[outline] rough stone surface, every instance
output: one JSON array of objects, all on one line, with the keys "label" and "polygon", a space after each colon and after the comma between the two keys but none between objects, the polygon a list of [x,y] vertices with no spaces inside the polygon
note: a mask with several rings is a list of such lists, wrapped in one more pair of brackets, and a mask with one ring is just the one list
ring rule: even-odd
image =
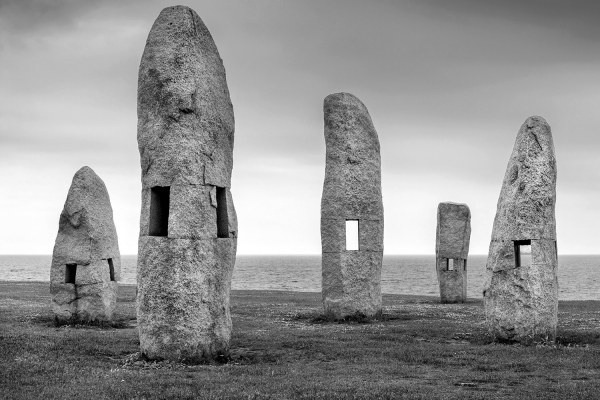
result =
[{"label": "rough stone surface", "polygon": [[[50,285],[53,311],[58,322],[98,322],[111,320],[116,303],[121,266],[116,229],[113,220],[113,215],[108,192],[104,183],[90,167],[83,167],[74,175],[59,222],[59,229],[54,248],[51,268]],[[67,264],[76,264],[74,283],[67,283]],[[111,279],[109,259],[113,266],[113,281]]]},{"label": "rough stone surface", "polygon": [[[324,102],[324,115],[326,150],[326,167],[321,209],[322,275],[322,293],[325,314],[339,319],[358,313],[368,316],[373,316],[381,313],[381,271],[383,252],[383,207],[381,189],[380,147],[377,134],[367,109],[359,99],[347,92],[328,95]],[[346,250],[346,220],[359,220],[359,250]]]},{"label": "rough stone surface", "polygon": [[[518,133],[514,148],[508,164],[498,203],[486,269],[486,280],[484,288],[484,303],[487,322],[490,331],[497,339],[517,341],[524,343],[539,339],[553,340],[556,334],[558,298],[555,207],[556,197],[556,163],[551,129],[542,117],[530,117],[525,122]],[[531,241],[531,263],[518,265],[518,251],[515,247],[515,241]]]},{"label": "rough stone surface", "polygon": [[[469,207],[465,204],[449,202],[443,202],[438,205],[437,216],[436,245],[436,268],[440,289],[441,303],[457,303],[466,301],[467,291],[467,262],[471,230],[470,222],[471,218]],[[448,267],[453,263],[454,267],[451,271]]]},{"label": "rough stone surface", "polygon": [[[142,202],[137,277],[138,288],[137,311],[141,350],[146,357],[153,359],[189,360],[213,359],[228,354],[232,327],[229,306],[230,285],[235,261],[237,238],[237,220],[230,189],[233,159],[234,123],[233,109],[229,96],[223,64],[211,35],[198,15],[188,7],[176,6],[163,9],[150,31],[140,65],[138,87],[138,140],[142,172]],[[164,237],[151,230],[158,220],[151,211],[158,208],[169,215]],[[156,187],[169,187],[168,207],[160,207],[154,198]]]}]

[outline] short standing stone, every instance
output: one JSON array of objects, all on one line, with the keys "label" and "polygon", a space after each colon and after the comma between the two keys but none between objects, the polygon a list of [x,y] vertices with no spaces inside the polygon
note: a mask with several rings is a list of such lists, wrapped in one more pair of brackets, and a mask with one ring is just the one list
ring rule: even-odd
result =
[{"label": "short standing stone", "polygon": [[121,266],[116,229],[113,220],[113,215],[109,197],[105,184],[90,167],[82,167],[74,176],[59,222],[59,229],[54,248],[50,275],[53,312],[58,322],[81,322],[86,323],[108,321],[112,319],[116,303]]},{"label": "short standing stone", "polygon": [[[325,314],[339,319],[354,314],[360,314],[371,317],[381,313],[381,271],[383,251],[383,225],[384,221],[381,186],[380,147],[377,134],[367,109],[359,99],[347,92],[328,95],[324,102],[324,113],[326,152],[326,171],[321,206],[322,278],[322,293]],[[346,229],[354,224],[358,238],[358,247],[353,250],[347,248]]]},{"label": "short standing stone", "polygon": [[237,219],[230,190],[233,159],[234,117],[226,81],[225,70],[215,44],[208,30],[198,15],[188,7],[176,6],[163,9],[149,33],[139,69],[138,94],[138,141],[142,171],[142,202],[138,257],[137,280],[138,285],[137,312],[141,351],[147,358],[196,361],[227,356],[232,327],[229,304],[231,279],[235,261],[237,237]]},{"label": "short standing stone", "polygon": [[556,178],[557,172],[553,141],[550,127],[542,117],[530,117],[525,122],[518,133],[513,151],[508,164],[498,203],[486,268],[486,280],[484,288],[484,304],[487,322],[491,334],[501,340],[519,341],[525,343],[538,339],[553,340],[556,336],[558,297],[555,208],[556,196]]},{"label": "short standing stone", "polygon": [[436,245],[436,267],[440,290],[441,303],[458,303],[466,301],[467,293],[467,262],[471,230],[470,221],[471,217],[469,207],[465,204],[449,202],[443,202],[438,205],[437,218]]}]

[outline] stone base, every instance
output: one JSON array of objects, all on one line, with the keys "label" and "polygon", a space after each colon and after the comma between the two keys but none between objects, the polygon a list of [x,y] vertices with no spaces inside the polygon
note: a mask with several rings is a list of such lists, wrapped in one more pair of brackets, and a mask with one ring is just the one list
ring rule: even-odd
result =
[{"label": "stone base", "polygon": [[514,268],[513,241],[492,243],[492,246],[507,247],[494,253],[507,255],[502,260],[494,259],[488,261],[488,274],[484,291],[484,305],[487,323],[490,333],[499,340],[516,341],[524,343],[541,340],[548,341],[553,341],[556,337],[558,302],[557,264],[555,240],[531,240],[532,256],[531,264]]},{"label": "stone base", "polygon": [[175,239],[164,237],[140,237],[139,244],[137,275],[138,292],[137,301],[137,316],[141,351],[144,356],[150,359],[165,359],[181,361],[199,361],[228,355],[232,327],[229,304],[230,288],[235,259],[237,238],[195,239]]},{"label": "stone base", "polygon": [[50,290],[52,297],[52,308],[57,322],[62,323],[83,323],[106,322],[112,321],[114,311],[117,302],[118,282],[105,282],[102,283],[84,285],[65,283],[52,283]]},{"label": "stone base", "polygon": [[461,261],[460,265],[455,265],[455,270],[446,270],[446,258],[438,258],[436,269],[440,290],[441,303],[445,304],[458,303],[464,303],[467,298],[467,272],[464,265],[465,260],[455,259],[455,261],[459,260]]},{"label": "stone base", "polygon": [[337,253],[323,253],[322,266],[322,289],[324,314],[338,320],[352,315],[361,314],[368,317],[373,317],[381,314],[382,308],[381,285],[381,271],[383,252],[361,251],[345,251]]},{"label": "stone base", "polygon": [[[54,257],[51,272],[51,280],[50,291],[52,298],[52,308],[58,323],[81,323],[108,322],[112,320],[117,301],[118,287],[117,281],[110,281],[108,261],[101,259],[86,265],[77,265],[75,283],[65,283],[65,271],[67,262],[59,257]],[[120,258],[115,256],[114,261],[115,266],[120,273]]]}]

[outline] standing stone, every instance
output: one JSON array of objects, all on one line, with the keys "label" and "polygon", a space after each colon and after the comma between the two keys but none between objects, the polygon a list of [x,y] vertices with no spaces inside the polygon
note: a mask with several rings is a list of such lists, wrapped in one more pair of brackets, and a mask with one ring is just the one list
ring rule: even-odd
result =
[{"label": "standing stone", "polygon": [[555,216],[556,188],[556,164],[553,141],[550,127],[543,118],[534,116],[527,119],[518,133],[513,151],[508,164],[498,202],[486,268],[486,280],[483,294],[487,324],[492,335],[498,339],[527,343],[539,339],[554,340],[556,335],[558,300],[556,230]]},{"label": "standing stone", "polygon": [[138,94],[138,140],[142,172],[142,200],[137,275],[138,292],[137,311],[141,351],[146,358],[195,361],[227,357],[232,329],[229,302],[231,279],[235,261],[237,238],[237,220],[230,189],[233,160],[234,116],[227,86],[224,66],[210,33],[198,15],[188,7],[176,6],[163,9],[149,33],[139,69]]},{"label": "standing stone", "polygon": [[[384,221],[381,185],[380,147],[378,137],[367,109],[359,99],[347,92],[328,95],[324,101],[324,130],[326,145],[326,171],[321,206],[322,280],[323,305],[325,314],[337,319],[356,314],[372,317],[381,313],[382,305],[380,282],[383,251],[383,225]],[[346,221],[358,221],[358,250],[346,250]]]},{"label": "standing stone", "polygon": [[91,168],[84,166],[74,175],[59,222],[59,229],[54,248],[50,276],[53,313],[58,323],[85,323],[111,321],[116,304],[121,266],[117,235],[109,196],[105,184]]},{"label": "standing stone", "polygon": [[470,221],[471,217],[469,207],[465,204],[449,202],[443,202],[438,204],[437,219],[436,244],[436,265],[437,275],[440,287],[441,303],[461,303],[466,301],[467,295],[467,260],[469,248],[471,230]]}]

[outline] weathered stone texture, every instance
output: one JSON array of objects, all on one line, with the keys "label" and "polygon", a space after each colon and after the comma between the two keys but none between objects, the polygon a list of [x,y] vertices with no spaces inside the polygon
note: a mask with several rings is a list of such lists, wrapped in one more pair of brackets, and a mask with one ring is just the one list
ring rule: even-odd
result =
[{"label": "weathered stone texture", "polygon": [[[58,322],[83,322],[110,321],[115,307],[121,266],[116,229],[113,220],[113,215],[108,192],[104,183],[90,167],[82,167],[74,176],[59,222],[59,229],[53,252],[50,281],[53,311]],[[67,283],[67,264],[76,264],[74,283]],[[111,281],[109,259],[113,266],[113,279]]]},{"label": "weathered stone texture", "polygon": [[176,6],[163,9],[149,33],[139,69],[138,90],[138,142],[143,173],[142,182],[144,187],[165,186],[176,184],[204,184],[230,188],[233,159],[234,129],[234,115],[226,80],[225,70],[212,36],[198,15],[188,7]]},{"label": "weathered stone texture", "polygon": [[[366,107],[359,99],[347,92],[328,95],[324,102],[324,113],[326,152],[326,167],[321,209],[322,273],[322,293],[325,313],[336,318],[341,318],[358,313],[371,316],[381,313],[381,291],[380,287],[383,250],[383,207],[381,189],[380,147],[377,134]],[[346,250],[346,220],[359,220],[359,250]]]},{"label": "weathered stone texture", "polygon": [[[176,6],[163,9],[150,31],[139,69],[138,94],[138,139],[142,171],[142,201],[137,278],[138,286],[137,311],[141,350],[146,357],[153,359],[192,360],[211,359],[228,354],[232,326],[229,308],[229,296],[237,243],[237,220],[230,189],[233,160],[234,116],[226,81],[225,70],[212,37],[197,14],[186,6]],[[163,237],[151,229],[160,218],[153,216],[153,207],[169,214]],[[169,187],[168,208],[153,198],[153,187]]]},{"label": "weathered stone texture", "polygon": [[[437,275],[440,287],[441,303],[454,303],[466,301],[467,291],[467,262],[471,230],[470,221],[471,217],[469,207],[465,204],[449,202],[443,202],[438,205],[436,239],[436,265]],[[454,259],[454,269],[449,271],[448,266]]]},{"label": "weathered stone texture", "polygon": [[[556,196],[556,164],[551,129],[542,117],[530,117],[525,122],[518,133],[514,148],[508,164],[498,203],[486,269],[486,280],[484,290],[484,305],[489,330],[497,339],[527,342],[538,339],[553,340],[556,334],[558,299],[555,208]],[[517,265],[515,241],[531,241],[531,264]]]}]

